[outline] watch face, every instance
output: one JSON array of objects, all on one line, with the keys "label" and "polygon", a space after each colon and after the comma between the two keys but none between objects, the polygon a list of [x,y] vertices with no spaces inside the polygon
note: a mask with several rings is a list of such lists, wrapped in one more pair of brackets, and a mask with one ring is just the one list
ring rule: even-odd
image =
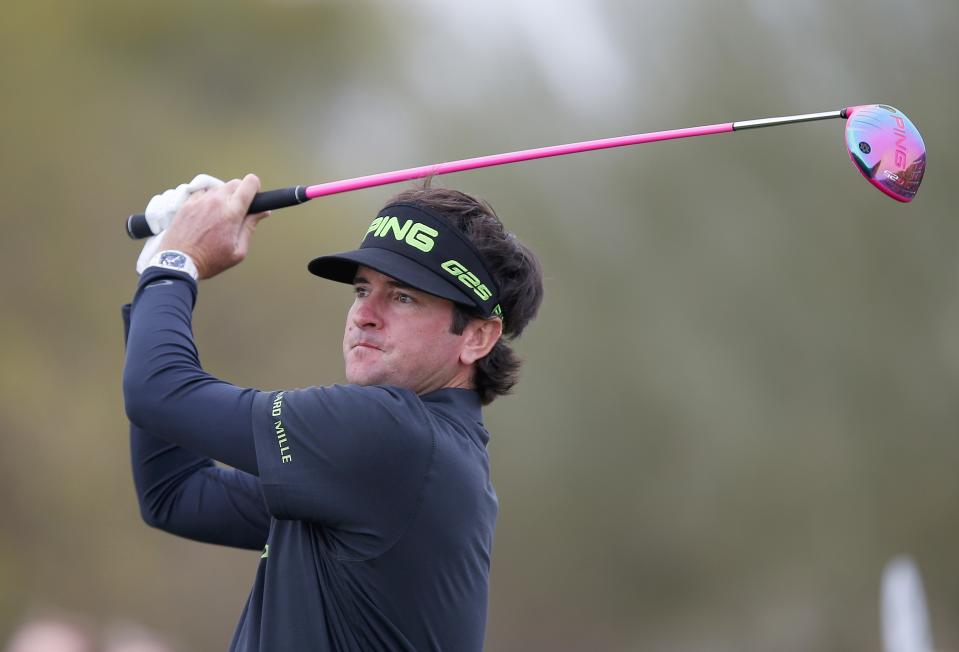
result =
[{"label": "watch face", "polygon": [[178,252],[163,252],[159,258],[159,264],[170,267],[177,268],[184,268],[186,264],[186,259],[184,255]]}]

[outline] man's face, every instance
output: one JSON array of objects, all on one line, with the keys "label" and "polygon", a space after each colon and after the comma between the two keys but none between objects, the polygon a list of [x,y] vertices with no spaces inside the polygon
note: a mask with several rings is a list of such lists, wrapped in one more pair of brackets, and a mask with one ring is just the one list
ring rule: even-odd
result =
[{"label": "man's face", "polygon": [[403,285],[392,278],[360,265],[354,280],[355,298],[347,316],[343,345],[347,382],[363,385],[386,384],[407,388],[421,395],[445,387],[467,387],[470,380],[471,366],[462,364],[460,360],[464,337],[450,333],[453,311],[452,302]]}]

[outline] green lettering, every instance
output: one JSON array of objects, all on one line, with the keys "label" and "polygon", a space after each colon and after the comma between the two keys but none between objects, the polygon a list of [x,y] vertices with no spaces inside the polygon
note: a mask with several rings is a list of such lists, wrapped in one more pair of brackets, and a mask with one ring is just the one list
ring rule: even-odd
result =
[{"label": "green lettering", "polygon": [[386,224],[384,231],[392,229],[394,237],[398,240],[403,240],[413,223],[412,220],[407,220],[402,228],[399,225],[398,219],[394,217],[390,217]]},{"label": "green lettering", "polygon": [[434,246],[434,238],[439,235],[438,231],[420,223],[415,223],[411,220],[407,220],[401,227],[398,218],[390,216],[385,216],[374,219],[366,234],[373,233],[374,237],[384,237],[391,232],[394,238],[424,252],[429,252]]},{"label": "green lettering", "polygon": [[413,225],[404,241],[411,246],[424,252],[429,252],[434,246],[434,238],[438,236],[439,232],[421,223],[417,223]]},{"label": "green lettering", "polygon": [[288,445],[288,438],[280,420],[274,422],[274,427],[281,455],[282,462],[285,463],[292,460],[292,455],[290,455],[285,453],[291,449]]},{"label": "green lettering", "polygon": [[491,297],[491,292],[484,283],[474,288],[474,292],[484,301],[487,300]]},{"label": "green lettering", "polygon": [[380,217],[376,217],[372,222],[368,229],[367,234],[368,234],[377,230],[381,224],[384,218]]},{"label": "green lettering", "polygon": [[451,259],[441,264],[441,268],[460,280],[465,285],[473,290],[481,300],[486,301],[492,296],[491,290],[474,274],[468,270],[456,260]]},{"label": "green lettering", "polygon": [[462,274],[468,270],[457,261],[452,259],[442,263],[441,268],[449,273],[454,276],[458,276]]}]

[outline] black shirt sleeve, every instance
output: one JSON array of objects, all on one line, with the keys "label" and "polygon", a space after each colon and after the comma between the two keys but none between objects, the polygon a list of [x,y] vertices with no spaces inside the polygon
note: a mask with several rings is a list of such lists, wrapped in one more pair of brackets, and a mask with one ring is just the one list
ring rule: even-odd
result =
[{"label": "black shirt sleeve", "polygon": [[414,516],[428,477],[435,446],[431,417],[416,394],[398,387],[336,385],[260,395],[254,400],[254,429],[261,483],[270,511],[278,518],[308,521],[324,525],[342,557],[355,559],[372,557],[384,551],[400,537]]},{"label": "black shirt sleeve", "polygon": [[196,284],[188,275],[159,268],[148,268],[142,276],[132,306],[123,382],[125,405],[130,422],[148,432],[161,434],[165,440],[252,474],[258,474],[252,434],[251,409],[257,390],[240,388],[207,374],[201,367],[191,330],[192,309],[196,298]]},{"label": "black shirt sleeve", "polygon": [[145,522],[154,527],[179,536],[203,542],[256,550],[263,549],[269,533],[270,517],[256,476],[234,469],[219,468],[210,460],[153,436],[132,424],[130,428],[133,476],[141,513]]},{"label": "black shirt sleeve", "polygon": [[[251,549],[262,549],[267,539],[271,520],[257,478],[240,470],[218,468],[212,460],[156,437],[131,423],[130,428],[131,459],[134,483],[141,513],[145,522],[152,526],[177,535],[204,542]],[[123,306],[124,335],[128,335],[130,324],[130,305]]]}]

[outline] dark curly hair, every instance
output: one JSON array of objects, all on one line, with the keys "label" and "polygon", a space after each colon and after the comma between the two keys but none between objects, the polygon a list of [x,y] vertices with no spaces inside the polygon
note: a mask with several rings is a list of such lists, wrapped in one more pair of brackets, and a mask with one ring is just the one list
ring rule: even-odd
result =
[{"label": "dark curly hair", "polygon": [[[503,312],[503,327],[502,336],[489,353],[475,363],[473,383],[484,405],[491,403],[497,396],[508,394],[517,382],[522,362],[508,344],[520,336],[530,321],[536,316],[543,297],[543,277],[540,264],[534,253],[505,228],[493,209],[487,202],[453,189],[431,187],[431,180],[427,179],[422,186],[407,190],[392,198],[387,205],[398,203],[411,203],[418,204],[441,214],[470,240],[481,256],[500,289],[499,303]],[[455,302],[450,332],[460,335],[471,320],[485,318],[475,307]]]}]

